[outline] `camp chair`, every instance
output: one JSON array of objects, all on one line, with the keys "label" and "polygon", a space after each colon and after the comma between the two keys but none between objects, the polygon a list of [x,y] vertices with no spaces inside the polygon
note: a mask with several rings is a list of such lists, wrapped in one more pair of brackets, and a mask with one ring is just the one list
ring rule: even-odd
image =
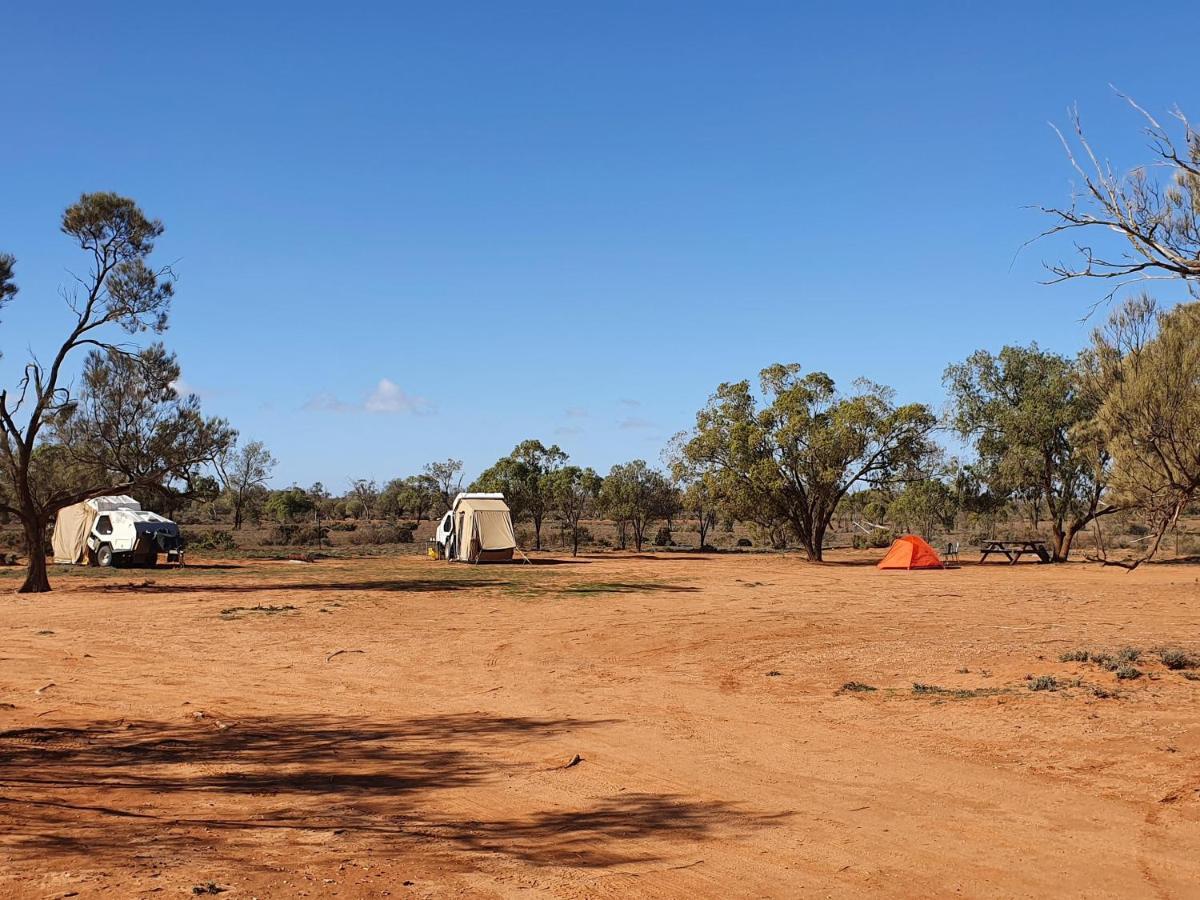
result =
[{"label": "camp chair", "polygon": [[948,542],[944,556],[947,561],[954,560],[956,563],[959,559],[960,546],[958,542]]}]

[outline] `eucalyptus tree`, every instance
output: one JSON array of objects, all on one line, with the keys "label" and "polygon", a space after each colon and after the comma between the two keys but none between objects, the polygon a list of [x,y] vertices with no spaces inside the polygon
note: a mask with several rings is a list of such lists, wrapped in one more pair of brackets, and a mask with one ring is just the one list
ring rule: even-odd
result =
[{"label": "eucalyptus tree", "polygon": [[1048,511],[1052,536],[1052,558],[1058,562],[1068,559],[1075,536],[1095,519],[1118,511],[1119,507],[1105,498],[1110,461],[1107,449],[1079,426],[1095,417],[1098,406],[1098,392],[1085,388],[1078,362],[1041,349],[1035,343],[1027,347],[1005,346],[997,355],[981,350],[946,369],[944,379],[951,395],[952,425],[961,437],[973,441],[978,458],[976,470],[995,494],[1021,498]]},{"label": "eucalyptus tree", "polygon": [[[94,497],[140,489],[188,494],[203,470],[229,449],[237,434],[221,419],[203,417],[196,396],[179,394],[180,366],[159,342],[142,348],[115,340],[117,331],[129,336],[166,332],[175,279],[169,267],[153,268],[147,263],[164,225],[146,216],[133,200],[107,192],[85,194],[63,212],[59,228],[82,252],[88,268],[60,293],[69,311],[65,334],[45,363],[32,353],[14,389],[0,390],[0,510],[22,521],[29,568],[20,592],[48,592],[45,546],[47,525],[60,509]],[[0,255],[0,303],[15,297],[14,258]],[[73,389],[72,363],[85,352],[80,390]]]},{"label": "eucalyptus tree", "polygon": [[582,519],[593,510],[601,490],[602,480],[592,469],[575,466],[565,466],[555,470],[546,477],[545,485],[548,489],[555,509],[564,526],[571,535],[573,557],[578,555]]},{"label": "eucalyptus tree", "polygon": [[1116,502],[1136,510],[1151,524],[1151,538],[1145,549],[1131,559],[1114,562],[1131,568],[1155,556],[1166,532],[1176,524],[1184,510],[1200,496],[1200,303],[1185,304],[1162,312],[1148,296],[1131,300],[1113,314],[1107,326],[1096,330],[1091,351],[1085,357],[1087,387],[1100,399],[1094,418],[1084,426],[1094,442],[1104,445],[1112,457],[1111,489]]},{"label": "eucalyptus tree", "polygon": [[855,485],[879,485],[902,480],[935,450],[929,438],[937,423],[933,412],[923,404],[896,405],[893,390],[864,380],[857,381],[851,394],[841,394],[830,377],[820,371],[801,376],[798,364],[776,364],[760,372],[760,400],[747,381],[722,384],[697,416],[694,430],[681,442],[682,455],[692,470],[706,477],[726,510],[735,517],[773,531],[785,526],[803,547],[809,560],[822,561],[825,535],[839,503]]}]

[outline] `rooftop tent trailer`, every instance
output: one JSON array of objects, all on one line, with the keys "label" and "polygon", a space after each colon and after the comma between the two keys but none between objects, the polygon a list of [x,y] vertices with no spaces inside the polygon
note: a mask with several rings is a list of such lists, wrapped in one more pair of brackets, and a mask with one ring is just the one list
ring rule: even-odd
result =
[{"label": "rooftop tent trailer", "polygon": [[168,562],[182,563],[183,543],[177,524],[155,513],[143,510],[136,500],[124,495],[95,498],[63,509],[57,513],[52,540],[54,563],[96,565],[104,567],[124,564],[154,566],[162,553]]},{"label": "rooftop tent trailer", "polygon": [[451,509],[444,514],[437,527],[435,538],[438,556],[444,559],[474,563],[512,561],[516,546],[510,511],[502,493],[461,493],[456,496]]}]

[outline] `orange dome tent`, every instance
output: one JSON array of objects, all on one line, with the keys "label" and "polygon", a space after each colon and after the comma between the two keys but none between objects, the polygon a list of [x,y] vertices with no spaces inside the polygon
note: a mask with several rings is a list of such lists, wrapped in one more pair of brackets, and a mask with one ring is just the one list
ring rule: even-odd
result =
[{"label": "orange dome tent", "polygon": [[925,540],[915,535],[904,535],[893,542],[887,554],[876,566],[881,569],[919,569],[944,568],[944,564],[936,552]]}]

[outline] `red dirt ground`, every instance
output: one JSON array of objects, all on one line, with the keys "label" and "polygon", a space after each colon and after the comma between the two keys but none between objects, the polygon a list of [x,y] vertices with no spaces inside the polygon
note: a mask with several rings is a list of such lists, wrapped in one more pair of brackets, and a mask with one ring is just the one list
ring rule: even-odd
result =
[{"label": "red dirt ground", "polygon": [[[816,567],[789,555],[606,555],[551,563],[471,568],[409,557],[300,563],[229,561],[170,571],[59,572],[52,596],[0,595],[0,895],[17,897],[186,896],[211,884],[226,897],[627,897],[937,896],[1200,897],[1200,681],[1164,667],[1149,649],[1169,644],[1200,652],[1200,566],[1156,565],[1129,574],[1088,565],[965,566],[945,572],[880,572],[852,553]],[[1141,678],[1122,681],[1094,664],[1059,662],[1064,650],[1142,648]],[[1026,676],[1055,675],[1066,688],[1032,692]],[[851,680],[878,690],[839,692]],[[915,693],[914,682],[945,689]]]}]

